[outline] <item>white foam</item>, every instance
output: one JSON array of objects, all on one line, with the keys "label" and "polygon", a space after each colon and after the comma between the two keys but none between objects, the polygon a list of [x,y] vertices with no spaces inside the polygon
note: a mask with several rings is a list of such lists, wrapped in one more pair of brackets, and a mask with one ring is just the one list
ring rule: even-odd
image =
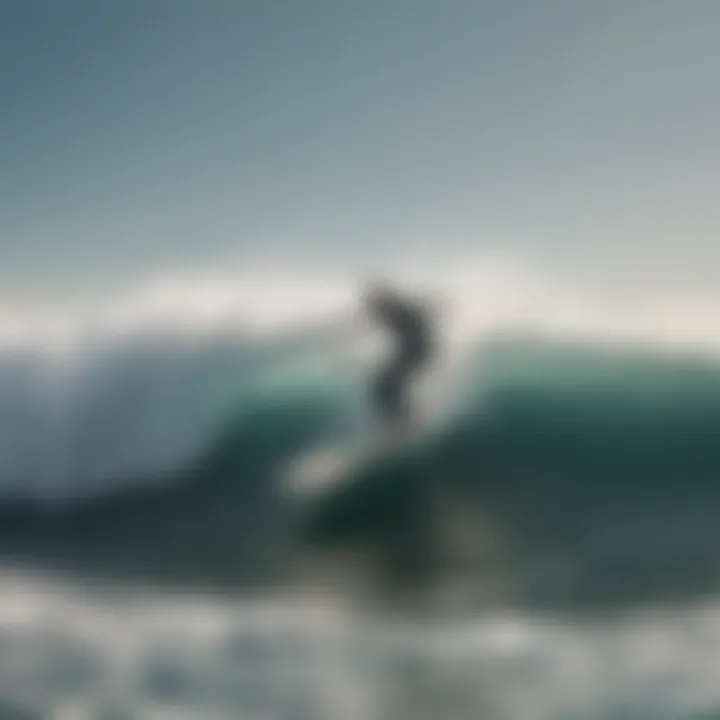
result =
[{"label": "white foam", "polygon": [[327,601],[280,596],[259,599],[256,604],[231,602],[200,596],[151,596],[127,590],[70,586],[56,581],[6,573],[0,577],[0,707],[24,707],[43,717],[93,718],[124,711],[131,717],[250,717],[387,720],[493,717],[499,720],[613,717],[684,718],[709,717],[720,707],[720,611],[715,601],[666,611],[650,611],[602,623],[550,621],[507,611],[451,624],[360,618]]}]

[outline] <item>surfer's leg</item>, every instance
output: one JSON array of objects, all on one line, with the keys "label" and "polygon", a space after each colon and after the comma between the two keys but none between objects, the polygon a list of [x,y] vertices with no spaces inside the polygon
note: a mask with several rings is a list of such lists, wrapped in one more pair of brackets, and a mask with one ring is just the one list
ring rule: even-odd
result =
[{"label": "surfer's leg", "polygon": [[409,428],[417,419],[417,409],[412,398],[412,384],[414,379],[424,366],[427,360],[426,354],[422,348],[409,347],[405,349],[398,358],[395,364],[392,381],[397,398],[397,411],[403,427]]},{"label": "surfer's leg", "polygon": [[405,395],[405,390],[398,364],[395,359],[378,373],[371,384],[370,395],[371,402],[382,424],[391,428],[401,426],[406,423],[408,415],[407,399]]},{"label": "surfer's leg", "polygon": [[400,350],[377,374],[371,385],[371,400],[384,425],[389,425],[390,429],[403,431],[409,428],[414,421],[416,413],[411,396],[411,384],[413,379],[430,361],[429,351],[424,343],[409,342],[401,346]]}]

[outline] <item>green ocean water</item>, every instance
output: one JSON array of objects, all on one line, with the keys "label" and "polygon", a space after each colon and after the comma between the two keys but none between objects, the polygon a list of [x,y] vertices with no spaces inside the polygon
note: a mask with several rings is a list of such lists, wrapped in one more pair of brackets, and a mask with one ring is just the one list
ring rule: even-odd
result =
[{"label": "green ocean water", "polygon": [[1,533],[5,555],[23,563],[51,563],[185,584],[202,583],[240,588],[283,578],[288,551],[352,552],[371,544],[380,555],[394,556],[401,535],[407,549],[391,566],[400,578],[413,563],[433,582],[439,560],[429,560],[442,537],[430,534],[444,497],[465,508],[481,508],[513,543],[513,557],[524,575],[551,562],[576,578],[561,592],[552,582],[528,581],[513,600],[577,606],[589,603],[670,601],[715,590],[715,558],[720,448],[720,365],[711,359],[618,348],[514,338],[479,347],[462,380],[460,402],[448,416],[440,433],[409,453],[362,466],[300,519],[278,490],[282,474],[301,453],[330,441],[362,387],[362,378],[303,367],[246,387],[235,412],[197,463],[167,485],[101,497],[72,510],[47,514],[13,505],[5,506]]}]

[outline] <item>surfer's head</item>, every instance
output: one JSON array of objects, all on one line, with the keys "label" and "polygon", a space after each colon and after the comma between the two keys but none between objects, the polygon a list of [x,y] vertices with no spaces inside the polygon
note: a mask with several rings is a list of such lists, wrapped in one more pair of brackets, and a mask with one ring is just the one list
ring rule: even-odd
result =
[{"label": "surfer's head", "polygon": [[364,294],[365,305],[372,311],[380,309],[393,302],[397,297],[397,293],[388,281],[380,279],[373,279],[367,282]]}]

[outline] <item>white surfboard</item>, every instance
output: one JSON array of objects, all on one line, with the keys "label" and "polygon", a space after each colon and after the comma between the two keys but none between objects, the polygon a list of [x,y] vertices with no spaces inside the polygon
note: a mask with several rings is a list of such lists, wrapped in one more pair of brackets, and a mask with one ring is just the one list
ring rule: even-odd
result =
[{"label": "white surfboard", "polygon": [[354,472],[375,462],[409,450],[414,446],[426,440],[428,436],[428,426],[421,426],[400,437],[384,436],[352,441],[315,448],[295,459],[289,468],[284,483],[284,490],[290,495],[308,500],[323,494],[351,479]]},{"label": "white surfboard", "polygon": [[363,462],[367,462],[370,458],[367,451],[363,452],[360,447],[347,444],[317,448],[294,460],[285,479],[284,489],[290,494],[307,498],[323,493],[335,486],[342,483],[349,474]]}]

